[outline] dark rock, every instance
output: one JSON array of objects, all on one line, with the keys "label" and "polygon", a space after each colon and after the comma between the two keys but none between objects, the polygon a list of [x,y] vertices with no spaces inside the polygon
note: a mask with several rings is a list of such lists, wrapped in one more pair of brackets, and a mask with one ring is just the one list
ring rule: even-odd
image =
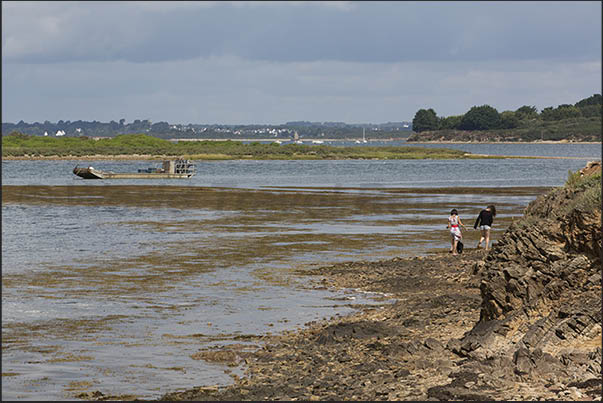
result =
[{"label": "dark rock", "polygon": [[585,381],[579,382],[572,382],[567,385],[569,387],[575,387],[580,388],[582,389],[599,387],[603,385],[602,379],[600,378],[592,378]]},{"label": "dark rock", "polygon": [[403,325],[407,327],[410,327],[419,323],[419,321],[413,318],[409,318],[411,319],[407,319],[401,323],[403,324]]},{"label": "dark rock", "polygon": [[452,400],[471,401],[476,400],[480,401],[489,400],[493,400],[488,393],[481,393],[478,391],[487,391],[487,388],[482,387],[466,386],[467,385],[475,385],[479,378],[478,374],[465,371],[451,374],[450,377],[454,378],[451,384],[432,387],[428,389],[428,397],[440,400]]},{"label": "dark rock", "polygon": [[390,336],[397,334],[395,330],[383,323],[363,322],[358,322],[356,323],[346,323],[331,325],[325,328],[317,335],[316,340],[318,344],[326,344],[339,342],[346,339],[366,339],[366,338]]},{"label": "dark rock", "polygon": [[520,375],[529,374],[534,367],[534,363],[531,359],[529,350],[521,346],[514,354],[513,358],[513,362],[515,365],[515,372]]},{"label": "dark rock", "polygon": [[461,341],[458,339],[451,339],[447,342],[446,347],[446,349],[456,354],[462,356],[467,355],[463,353],[462,348]]},{"label": "dark rock", "polygon": [[444,349],[444,345],[439,341],[433,338],[429,338],[425,340],[424,344],[428,349],[436,351],[440,351]]}]

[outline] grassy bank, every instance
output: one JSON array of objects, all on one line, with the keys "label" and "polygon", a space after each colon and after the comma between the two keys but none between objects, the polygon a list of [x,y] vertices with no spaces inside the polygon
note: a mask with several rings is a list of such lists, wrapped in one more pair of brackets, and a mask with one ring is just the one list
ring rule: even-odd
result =
[{"label": "grassy bank", "polygon": [[82,157],[145,156],[159,156],[163,157],[178,156],[191,159],[203,160],[251,159],[270,160],[305,159],[309,160],[332,159],[442,159],[477,158],[463,151],[439,148],[401,147],[338,147],[323,145],[281,144],[244,143],[232,141],[173,142],[142,134],[118,136],[114,138],[96,140],[84,137],[74,138],[65,138],[30,136],[18,133],[2,137],[2,158],[18,158],[22,157],[37,158],[53,157],[60,158]]}]

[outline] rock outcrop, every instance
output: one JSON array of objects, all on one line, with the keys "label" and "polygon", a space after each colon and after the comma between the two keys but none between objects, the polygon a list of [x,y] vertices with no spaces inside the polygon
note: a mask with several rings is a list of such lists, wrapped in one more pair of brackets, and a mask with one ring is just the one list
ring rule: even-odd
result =
[{"label": "rock outcrop", "polygon": [[601,390],[601,322],[602,318],[601,241],[601,163],[596,161],[569,178],[567,185],[538,198],[527,207],[523,218],[513,223],[483,262],[475,263],[474,272],[482,277],[480,287],[482,300],[479,321],[463,338],[451,344],[457,354],[471,359],[471,365],[479,372],[498,366],[522,380],[539,380],[551,385],[562,380],[580,385],[590,382],[597,390]]}]

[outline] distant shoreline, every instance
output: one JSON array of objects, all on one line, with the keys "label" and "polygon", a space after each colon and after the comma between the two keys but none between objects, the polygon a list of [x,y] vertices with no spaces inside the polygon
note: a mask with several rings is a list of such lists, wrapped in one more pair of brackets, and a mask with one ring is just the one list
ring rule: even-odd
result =
[{"label": "distant shoreline", "polygon": [[[563,140],[553,141],[497,141],[428,141],[407,141],[406,138],[386,138],[382,139],[367,139],[367,143],[376,142],[383,142],[404,141],[410,144],[601,144],[601,142],[579,142]],[[241,139],[227,138],[229,139],[219,139],[215,138],[199,139],[193,138],[195,139],[166,139],[169,141],[175,142],[182,141],[186,142],[195,141],[224,141],[275,142],[279,141],[285,143],[293,142],[289,139],[266,138],[258,139],[247,138]],[[304,143],[316,141],[333,142],[354,142],[361,139],[359,138],[331,139],[307,138],[309,139],[299,139]]]},{"label": "distant shoreline", "polygon": [[[181,156],[149,155],[114,155],[110,156],[106,155],[74,156],[12,156],[2,157],[3,160],[10,161],[40,161],[44,160],[51,161],[86,161],[90,160],[101,161],[134,161],[138,160],[153,161],[158,161],[176,159],[183,157]],[[475,159],[490,158],[501,159],[560,159],[593,160],[599,160],[602,158],[596,156],[586,157],[560,156],[524,156],[502,155],[474,154],[465,154]],[[193,156],[188,159],[203,161],[243,160],[282,160],[277,158],[273,159],[241,158],[196,158]],[[328,158],[320,159],[309,159],[299,158],[294,160],[303,160],[307,161],[332,160]],[[342,160],[359,159],[357,158],[339,158]],[[464,159],[462,158],[450,158],[453,159]],[[367,158],[371,160],[377,158]]]},{"label": "distant shoreline", "polygon": [[601,144],[601,142],[577,142],[561,140],[559,141],[534,141],[530,142],[524,141],[499,141],[501,142],[493,141],[488,142],[474,141],[406,141],[407,143],[412,144],[476,144]]},{"label": "distant shoreline", "polygon": [[[98,143],[88,139],[89,144],[85,144],[80,141],[56,139],[41,140],[28,137],[20,138],[12,137],[3,139],[3,160],[71,160],[75,161],[98,160],[162,160],[184,158],[192,160],[327,160],[369,159],[380,160],[405,159],[520,159],[524,158],[539,159],[600,159],[600,156],[575,157],[571,156],[501,155],[492,155],[488,153],[487,147],[479,153],[444,147],[451,144],[461,145],[480,144],[488,145],[503,144],[533,144],[537,146],[543,144],[555,144],[559,145],[572,144],[601,144],[597,142],[541,141],[529,142],[501,142],[449,141],[438,140],[422,142],[410,141],[401,138],[395,139],[369,140],[362,146],[345,146],[351,139],[324,139],[317,144],[317,139],[302,139],[303,145],[292,144],[287,141],[281,148],[275,143],[278,139],[254,139],[221,140],[215,139],[182,139],[162,140],[143,135],[134,135],[116,138],[106,143]],[[403,144],[396,146],[371,146],[373,142],[390,142],[398,140]],[[338,143],[345,147],[336,147],[334,143]],[[145,145],[138,147],[134,145],[139,143]],[[428,143],[437,147],[426,147]],[[260,144],[259,141],[264,141],[269,144]],[[249,140],[253,144],[243,144]],[[332,144],[323,144],[326,140]],[[311,147],[310,142],[317,145]]]},{"label": "distant shoreline", "polygon": [[129,154],[127,155],[99,155],[77,156],[59,156],[55,155],[49,156],[3,156],[2,160],[78,160],[76,161],[85,160],[160,160],[168,160],[181,158],[181,156],[153,155],[149,155]]}]

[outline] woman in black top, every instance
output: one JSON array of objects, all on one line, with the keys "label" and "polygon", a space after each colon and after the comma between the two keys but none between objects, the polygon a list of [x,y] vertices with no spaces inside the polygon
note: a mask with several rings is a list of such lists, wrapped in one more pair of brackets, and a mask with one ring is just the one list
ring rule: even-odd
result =
[{"label": "woman in black top", "polygon": [[489,205],[486,209],[482,210],[479,214],[474,225],[474,229],[478,229],[477,228],[479,224],[481,232],[481,237],[478,243],[477,248],[481,248],[481,244],[485,239],[485,250],[489,250],[489,246],[490,230],[492,225],[493,219],[496,215],[496,210],[494,205]]}]

